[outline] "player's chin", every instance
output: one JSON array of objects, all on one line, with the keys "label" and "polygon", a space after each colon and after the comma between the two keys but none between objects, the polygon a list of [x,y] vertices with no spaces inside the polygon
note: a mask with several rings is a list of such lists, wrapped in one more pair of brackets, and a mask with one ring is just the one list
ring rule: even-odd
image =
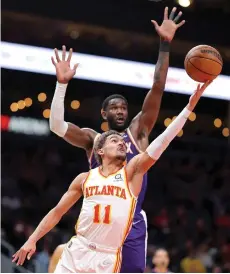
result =
[{"label": "player's chin", "polygon": [[118,121],[117,119],[115,122],[116,128],[120,131],[121,131],[125,130],[128,126],[128,120],[126,117],[126,119]]},{"label": "player's chin", "polygon": [[126,152],[119,151],[117,155],[117,159],[122,161],[123,163],[126,159]]},{"label": "player's chin", "polygon": [[120,132],[121,131],[125,130],[126,128],[126,123],[124,122],[120,123],[116,123],[116,130]]}]

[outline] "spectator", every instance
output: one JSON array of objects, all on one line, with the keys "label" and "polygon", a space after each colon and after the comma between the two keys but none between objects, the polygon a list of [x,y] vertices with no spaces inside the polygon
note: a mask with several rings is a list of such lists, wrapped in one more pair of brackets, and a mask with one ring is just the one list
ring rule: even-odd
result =
[{"label": "spectator", "polygon": [[187,243],[187,250],[188,254],[183,260],[182,258],[181,264],[181,268],[182,272],[187,273],[205,273],[206,271],[206,269],[200,259],[197,258],[195,249],[194,248],[193,244],[189,241]]}]

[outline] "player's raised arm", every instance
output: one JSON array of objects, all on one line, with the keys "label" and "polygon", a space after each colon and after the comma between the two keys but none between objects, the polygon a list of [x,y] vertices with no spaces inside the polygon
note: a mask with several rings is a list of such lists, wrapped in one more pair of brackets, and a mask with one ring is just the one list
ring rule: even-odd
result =
[{"label": "player's raised arm", "polygon": [[64,119],[64,101],[67,87],[68,83],[73,77],[75,75],[78,64],[74,65],[73,69],[70,68],[70,63],[72,55],[72,49],[70,49],[68,57],[66,59],[66,48],[64,45],[62,48],[62,55],[61,60],[58,54],[58,50],[56,49],[54,50],[56,58],[56,61],[52,56],[52,62],[55,67],[56,71],[57,78],[57,82],[55,91],[51,106],[50,121],[49,119],[51,131],[58,135],[58,136],[63,137],[66,141],[75,146],[83,148],[86,150],[91,150],[93,145],[93,140],[97,133],[94,130],[86,128],[87,129],[82,129],[75,125],[71,123],[67,123]]},{"label": "player's raised arm", "polygon": [[88,173],[82,173],[77,176],[71,184],[68,190],[62,197],[58,204],[45,216],[36,229],[26,242],[13,256],[13,262],[17,261],[17,265],[22,265],[26,258],[29,260],[36,250],[36,245],[37,241],[50,231],[60,220],[65,213],[75,204],[82,195],[82,184],[86,178]]},{"label": "player's raised arm", "polygon": [[128,163],[126,168],[129,181],[134,194],[137,195],[139,194],[141,178],[160,157],[161,155],[175,137],[183,127],[187,120],[189,116],[195,107],[204,91],[212,81],[209,81],[202,85],[203,86],[198,85],[197,89],[191,96],[187,105],[176,118],[167,128],[164,132],[160,135],[147,147],[146,151],[136,156]]},{"label": "player's raised arm", "polygon": [[170,44],[173,39],[176,32],[178,28],[182,26],[185,22],[184,20],[179,23],[181,15],[182,17],[182,12],[176,13],[176,8],[174,7],[168,17],[168,7],[166,7],[164,13],[164,18],[163,23],[159,26],[156,21],[152,20],[153,25],[154,25],[157,32],[160,37],[160,43],[158,59],[156,64],[154,76],[153,84],[151,89],[146,96],[143,104],[141,112],[134,118],[131,124],[130,129],[135,139],[137,140],[144,137],[148,137],[148,136],[156,122],[159,112],[162,97],[165,86],[167,74],[169,66],[169,58]]}]

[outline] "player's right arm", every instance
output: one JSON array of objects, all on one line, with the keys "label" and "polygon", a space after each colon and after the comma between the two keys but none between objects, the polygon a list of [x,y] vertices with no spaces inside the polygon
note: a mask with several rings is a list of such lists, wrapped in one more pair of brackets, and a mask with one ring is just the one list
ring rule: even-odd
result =
[{"label": "player's right arm", "polygon": [[56,71],[57,78],[57,82],[55,91],[51,106],[50,121],[49,119],[50,127],[51,131],[63,138],[68,142],[73,145],[78,147],[83,148],[87,151],[91,150],[93,146],[94,139],[97,133],[94,130],[87,128],[82,129],[75,125],[71,123],[67,123],[64,119],[64,103],[65,95],[68,83],[73,77],[75,75],[78,64],[74,65],[73,69],[70,68],[70,63],[72,55],[72,49],[70,49],[68,58],[66,58],[66,49],[64,45],[62,48],[62,60],[60,59],[57,48],[54,50],[56,58],[56,62],[52,56],[52,62],[55,67]]},{"label": "player's right arm", "polygon": [[198,85],[197,89],[191,96],[187,105],[170,125],[166,129],[163,133],[156,138],[147,148],[146,151],[136,156],[127,164],[126,169],[129,185],[133,194],[136,196],[138,196],[142,186],[141,186],[140,182],[142,182],[143,175],[152,167],[169,145],[170,143],[176,136],[184,126],[189,116],[195,107],[204,91],[212,81],[207,81],[203,86]]},{"label": "player's right arm", "polygon": [[65,213],[77,202],[82,195],[82,184],[85,180],[88,174],[89,173],[80,173],[74,180],[71,184],[68,190],[62,197],[58,204],[51,210],[49,212],[43,219],[33,233],[26,242],[13,256],[13,262],[17,261],[17,265],[22,265],[26,258],[29,260],[36,250],[36,245],[37,241],[49,232],[53,227],[57,225],[57,224]]}]

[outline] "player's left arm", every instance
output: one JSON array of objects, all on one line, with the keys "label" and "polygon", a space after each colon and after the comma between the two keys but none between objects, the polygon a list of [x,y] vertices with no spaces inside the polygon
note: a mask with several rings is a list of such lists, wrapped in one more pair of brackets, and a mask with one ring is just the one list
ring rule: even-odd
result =
[{"label": "player's left arm", "polygon": [[58,204],[51,210],[49,212],[43,219],[33,233],[26,242],[13,256],[13,262],[17,261],[17,265],[22,265],[26,258],[29,260],[36,250],[36,245],[37,241],[45,235],[59,222],[62,217],[79,199],[82,195],[82,183],[85,179],[88,173],[82,173],[77,176],[71,184],[68,190],[62,197]]},{"label": "player's left arm", "polygon": [[179,12],[177,16],[175,16],[176,8],[173,9],[168,19],[168,9],[166,6],[164,13],[164,18],[163,22],[161,26],[158,25],[156,21],[151,21],[154,25],[156,30],[160,37],[160,45],[158,59],[155,69],[154,78],[153,84],[151,89],[146,96],[143,104],[141,112],[134,118],[130,126],[130,129],[136,141],[145,137],[147,138],[156,122],[158,116],[162,98],[163,92],[165,88],[166,79],[169,66],[169,58],[170,44],[174,36],[177,29],[185,23],[185,21],[183,21],[178,24],[176,24],[179,20],[183,12]]},{"label": "player's left arm", "polygon": [[126,168],[128,179],[132,191],[137,197],[141,188],[140,182],[142,182],[141,178],[155,163],[166,149],[170,143],[184,126],[189,116],[195,107],[204,91],[212,81],[209,81],[202,85],[202,86],[198,85],[197,89],[191,96],[187,105],[170,125],[166,129],[163,133],[156,138],[147,148],[146,151],[136,156],[127,164]]}]

